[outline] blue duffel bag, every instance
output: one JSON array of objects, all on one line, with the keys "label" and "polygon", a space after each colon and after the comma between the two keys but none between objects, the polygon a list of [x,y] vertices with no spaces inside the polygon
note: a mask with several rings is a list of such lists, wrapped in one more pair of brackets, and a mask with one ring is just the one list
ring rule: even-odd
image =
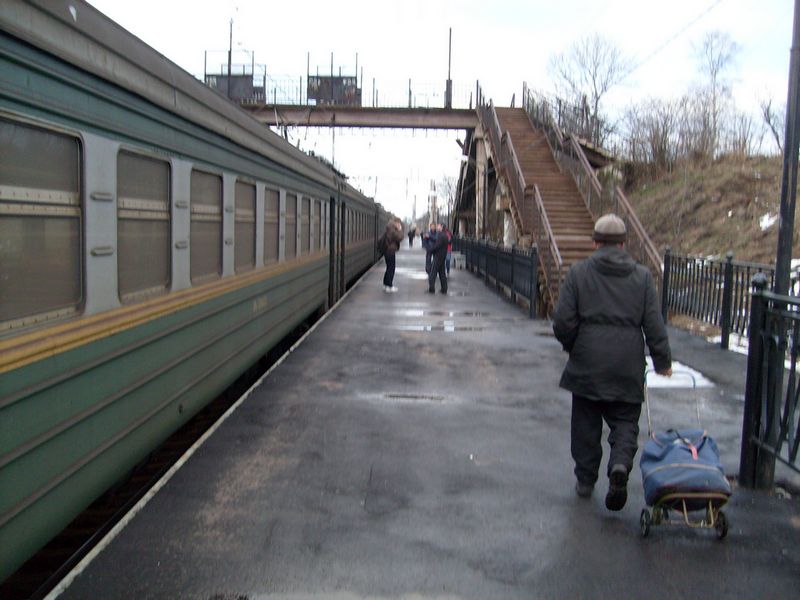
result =
[{"label": "blue duffel bag", "polygon": [[727,498],[731,493],[731,487],[724,474],[716,442],[703,430],[671,430],[661,433],[657,433],[645,443],[640,462],[646,503],[651,507],[670,494],[692,494],[685,499],[688,510],[698,510],[707,506],[707,500],[702,495],[723,495]]}]

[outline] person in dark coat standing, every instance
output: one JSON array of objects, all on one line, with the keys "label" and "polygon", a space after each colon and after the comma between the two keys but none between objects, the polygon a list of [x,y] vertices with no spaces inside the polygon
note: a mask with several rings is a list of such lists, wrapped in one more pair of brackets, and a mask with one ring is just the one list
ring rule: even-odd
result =
[{"label": "person in dark coat standing", "polygon": [[438,224],[435,240],[431,248],[432,260],[432,265],[429,274],[429,293],[435,293],[435,285],[437,273],[439,277],[440,289],[441,294],[447,294],[447,286],[446,263],[447,249],[450,242],[449,236],[443,229],[442,224]]},{"label": "person in dark coat standing", "polygon": [[423,234],[421,243],[426,252],[426,271],[430,276],[432,261],[432,250],[436,237],[437,233],[435,224],[431,222],[429,231],[428,231]]},{"label": "person in dark coat standing", "polygon": [[657,373],[668,376],[672,374],[669,341],[661,315],[655,286],[651,273],[633,260],[624,248],[627,233],[624,221],[610,213],[597,220],[593,234],[595,251],[589,258],[572,265],[561,289],[553,317],[553,332],[569,355],[559,386],[572,392],[571,451],[575,463],[576,491],[580,497],[589,497],[593,491],[602,457],[601,439],[603,420],[608,424],[610,452],[608,466],[609,488],[604,502],[609,510],[620,511],[627,501],[627,481],[637,449],[638,423],[644,398],[645,368],[645,341],[650,352]]},{"label": "person in dark coat standing", "polygon": [[391,218],[387,224],[384,234],[385,241],[384,256],[386,267],[383,282],[385,292],[392,293],[399,291],[397,287],[393,286],[393,282],[396,266],[396,259],[395,255],[399,250],[401,242],[403,238],[402,225],[401,221],[396,218]]}]

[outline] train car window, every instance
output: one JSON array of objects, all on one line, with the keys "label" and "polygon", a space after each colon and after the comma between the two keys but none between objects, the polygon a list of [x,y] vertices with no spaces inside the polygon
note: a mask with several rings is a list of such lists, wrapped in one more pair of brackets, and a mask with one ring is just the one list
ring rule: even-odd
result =
[{"label": "train car window", "polygon": [[190,202],[191,206],[190,245],[190,274],[192,283],[200,283],[218,278],[222,272],[222,180],[220,176],[193,170],[191,176]]},{"label": "train car window", "polygon": [[255,223],[256,207],[256,189],[254,185],[237,181],[235,188],[235,232],[234,249],[235,271],[239,273],[253,269],[255,265],[255,255],[256,233]]},{"label": "train car window", "polygon": [[168,162],[121,151],[117,159],[117,211],[118,245],[117,260],[119,297],[122,302],[130,302],[166,292],[170,284],[170,214],[169,205],[170,183],[170,166]]},{"label": "train car window", "polygon": [[265,192],[264,233],[264,264],[270,264],[278,261],[279,253],[279,191],[267,188]]},{"label": "train car window", "polygon": [[310,253],[310,205],[311,199],[304,196],[302,199],[301,226],[301,254],[306,255]]},{"label": "train car window", "polygon": [[0,331],[74,313],[82,302],[83,278],[81,254],[82,234],[82,211],[80,199],[81,145],[76,138],[35,127],[0,119]]},{"label": "train car window", "polygon": [[322,206],[321,201],[315,200],[315,205],[314,216],[312,225],[312,229],[315,233],[316,242],[314,246],[313,250],[317,251],[321,250],[324,244],[321,226],[322,220],[321,216]]},{"label": "train car window", "polygon": [[286,193],[286,213],[285,236],[285,256],[287,260],[295,258],[297,254],[297,195]]}]

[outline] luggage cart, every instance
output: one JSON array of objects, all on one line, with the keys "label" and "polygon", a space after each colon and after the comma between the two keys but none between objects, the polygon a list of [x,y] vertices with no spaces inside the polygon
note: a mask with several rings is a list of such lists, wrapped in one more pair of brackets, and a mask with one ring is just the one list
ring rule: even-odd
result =
[{"label": "luggage cart", "polygon": [[[652,526],[673,525],[704,529],[715,529],[718,540],[726,537],[728,530],[728,520],[722,508],[727,502],[731,493],[729,485],[720,466],[701,466],[707,471],[710,483],[705,491],[692,488],[680,489],[680,484],[662,494],[658,494],[653,498],[648,498],[647,489],[645,484],[645,497],[648,506],[652,506],[652,512],[646,508],[642,510],[640,518],[641,536],[647,537]],[[698,459],[696,448],[680,431],[673,430],[660,434],[653,432],[646,376],[655,371],[648,370],[645,375],[645,401],[647,413],[649,439],[645,446],[641,460],[645,460],[649,445],[657,444],[659,449],[664,449],[668,445],[675,445],[692,452],[694,460]],[[696,437],[699,431],[702,435],[702,444],[709,443],[706,454],[719,460],[715,443],[702,428],[696,393],[694,395],[697,420],[701,429],[687,432]],[[666,464],[652,468],[650,475],[659,469],[671,469],[679,472],[684,465],[678,463]],[[680,371],[672,376],[688,376],[692,382],[692,389],[697,390],[696,378],[690,372]],[[642,466],[643,486],[646,478],[644,465]],[[692,513],[701,513],[697,517]],[[650,446],[651,451],[657,446]]]}]

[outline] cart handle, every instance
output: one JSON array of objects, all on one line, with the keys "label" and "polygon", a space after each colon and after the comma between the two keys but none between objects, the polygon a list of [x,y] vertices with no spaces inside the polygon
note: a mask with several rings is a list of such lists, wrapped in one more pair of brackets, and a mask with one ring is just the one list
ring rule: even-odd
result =
[{"label": "cart handle", "polygon": [[[648,369],[645,371],[644,390],[644,396],[646,408],[648,427],[648,436],[653,438],[654,434],[651,419],[651,415],[648,390],[647,381],[647,376],[652,373],[658,374],[654,369]],[[697,390],[697,383],[696,378],[690,371],[674,371],[672,377],[683,375],[689,377],[692,382],[692,389]],[[694,395],[696,414],[698,424],[701,429],[703,428],[700,418],[699,404],[695,395]]]}]

